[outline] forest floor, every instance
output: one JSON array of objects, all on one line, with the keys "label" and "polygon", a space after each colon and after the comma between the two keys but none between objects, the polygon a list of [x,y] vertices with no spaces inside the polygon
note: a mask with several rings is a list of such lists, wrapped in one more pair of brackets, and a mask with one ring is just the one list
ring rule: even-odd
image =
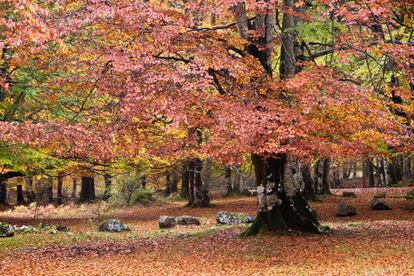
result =
[{"label": "forest floor", "polygon": [[[335,195],[322,197],[323,201],[312,203],[312,207],[320,214],[322,224],[331,227],[330,233],[325,235],[308,235],[295,233],[280,235],[267,234],[240,240],[238,236],[246,226],[216,226],[215,213],[220,210],[255,213],[255,197],[219,199],[213,201],[215,207],[204,209],[185,209],[183,201],[144,207],[123,208],[109,212],[106,206],[95,204],[44,208],[42,222],[50,224],[63,224],[71,227],[71,232],[67,233],[50,234],[45,232],[18,234],[11,238],[0,239],[0,275],[410,275],[414,275],[414,200],[391,198],[384,199],[394,208],[390,211],[371,211],[368,206],[374,194],[383,189],[354,189],[358,198],[346,198],[339,196],[343,190],[334,190]],[[158,230],[158,219],[160,215],[185,215],[199,216],[201,222],[201,226],[180,226],[167,230]],[[97,232],[98,221],[105,217],[118,218],[132,228],[130,232],[109,234]],[[0,212],[0,220],[19,225],[34,223],[32,214],[24,207],[19,207],[11,211]],[[342,218],[335,217],[335,209],[340,202],[356,206],[358,214],[352,217]],[[387,188],[387,195],[403,196],[409,188]]]}]

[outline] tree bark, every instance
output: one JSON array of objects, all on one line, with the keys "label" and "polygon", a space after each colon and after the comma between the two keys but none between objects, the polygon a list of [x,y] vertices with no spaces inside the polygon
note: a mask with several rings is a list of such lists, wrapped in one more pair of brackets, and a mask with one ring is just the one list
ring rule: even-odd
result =
[{"label": "tree bark", "polygon": [[0,183],[0,204],[6,205],[7,203],[7,188],[5,183]]},{"label": "tree bark", "polygon": [[231,168],[228,164],[225,168],[225,182],[226,192],[226,196],[233,194],[232,180],[231,177]]},{"label": "tree bark", "polygon": [[204,171],[205,169],[205,171],[203,175],[203,202],[207,202],[209,207],[210,205],[210,193],[209,193],[211,181],[212,181],[212,160],[211,158],[207,158],[205,161]]},{"label": "tree bark", "polygon": [[25,192],[26,202],[29,203],[33,202],[35,199],[35,195],[33,191],[33,179],[30,177],[26,177],[25,182],[26,183],[25,188]]},{"label": "tree bark", "polygon": [[241,180],[242,176],[241,171],[241,166],[239,165],[237,165],[234,167],[235,169],[234,184],[233,191],[234,194],[240,194],[241,188],[240,190],[241,184]]},{"label": "tree bark", "polygon": [[95,178],[91,177],[84,176],[83,178],[82,176],[81,182],[80,201],[83,202],[89,202],[95,200],[95,192],[94,179]]},{"label": "tree bark", "polygon": [[186,161],[183,161],[181,173],[182,175],[181,183],[182,181],[181,188],[181,194],[180,192],[181,197],[185,199],[189,199],[190,198],[189,193],[189,185],[190,179],[189,164],[188,160],[184,160]]},{"label": "tree bark", "polygon": [[77,193],[77,179],[78,178],[74,177],[72,179],[72,192],[71,197],[72,199],[76,199]]},{"label": "tree bark", "polygon": [[109,199],[111,195],[112,183],[112,175],[108,173],[106,173],[105,172],[104,177],[105,188],[103,196],[103,200],[107,200]]},{"label": "tree bark", "polygon": [[304,192],[303,192],[305,199],[314,201],[318,200],[318,198],[315,192],[314,187],[314,183],[311,175],[310,164],[305,164],[307,165],[302,166],[301,170],[302,172],[302,177],[304,185]]},{"label": "tree bark", "polygon": [[57,178],[57,198],[56,200],[57,204],[62,204],[63,202],[63,195],[62,191],[63,187],[63,176],[59,175]]},{"label": "tree bark", "polygon": [[171,188],[172,184],[170,172],[168,169],[165,174],[166,180],[166,188],[165,192],[166,196],[169,196],[171,193]]},{"label": "tree bark", "polygon": [[45,194],[47,203],[53,203],[54,199],[53,194],[53,177],[51,176],[49,176],[47,182],[47,186],[45,190]]},{"label": "tree bark", "polygon": [[370,188],[375,187],[374,169],[373,162],[371,158],[368,158],[366,161],[366,167],[367,175],[368,185]]},{"label": "tree bark", "polygon": [[330,158],[324,158],[323,160],[323,164],[322,183],[322,194],[331,194],[330,187]]},{"label": "tree bark", "polygon": [[205,196],[208,195],[208,190],[206,194],[204,184],[203,186],[202,175],[201,177],[203,164],[202,159],[196,158],[194,160],[193,175],[194,173],[193,179],[194,198],[193,202],[191,206],[194,207],[209,207],[210,205],[209,198]]},{"label": "tree bark", "polygon": [[24,205],[25,203],[23,190],[23,186],[21,185],[17,185],[16,188],[17,197],[16,197],[17,199],[16,204],[19,205]]}]

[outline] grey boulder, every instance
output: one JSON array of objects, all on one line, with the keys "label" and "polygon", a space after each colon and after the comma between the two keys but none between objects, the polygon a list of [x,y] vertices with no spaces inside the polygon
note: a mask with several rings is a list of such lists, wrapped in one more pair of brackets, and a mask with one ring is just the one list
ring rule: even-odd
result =
[{"label": "grey boulder", "polygon": [[251,223],[254,221],[254,217],[250,216],[249,214],[243,213],[231,213],[223,211],[221,211],[216,214],[216,220],[218,224],[228,224],[232,225],[237,224]]},{"label": "grey boulder", "polygon": [[127,225],[123,224],[118,220],[114,219],[110,219],[105,221],[99,225],[99,231],[104,232],[117,232],[130,231],[129,227]]},{"label": "grey boulder", "polygon": [[196,218],[192,216],[189,216],[185,215],[183,216],[179,216],[175,218],[175,221],[177,225],[199,225],[201,224],[199,220]]},{"label": "grey boulder", "polygon": [[14,230],[13,226],[9,224],[4,222],[0,222],[0,237],[10,237],[14,236],[15,231]]},{"label": "grey boulder", "polygon": [[176,224],[176,219],[174,217],[170,216],[160,216],[159,221],[159,228],[171,228],[175,226]]}]

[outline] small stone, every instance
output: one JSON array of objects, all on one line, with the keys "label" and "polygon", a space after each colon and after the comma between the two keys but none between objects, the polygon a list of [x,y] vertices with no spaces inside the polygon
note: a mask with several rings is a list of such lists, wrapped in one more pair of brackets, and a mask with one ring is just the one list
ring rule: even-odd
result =
[{"label": "small stone", "polygon": [[0,222],[0,237],[10,237],[14,236],[15,231],[14,230],[13,226],[9,224],[4,222]]},{"label": "small stone", "polygon": [[196,218],[192,216],[189,216],[185,215],[183,216],[179,216],[175,218],[176,224],[181,225],[199,225],[201,224],[199,220]]},{"label": "small stone", "polygon": [[343,204],[339,205],[338,204],[336,211],[336,216],[341,217],[349,216],[353,216],[357,214],[356,209],[354,206]]},{"label": "small stone", "polygon": [[244,213],[231,213],[223,211],[221,211],[216,214],[216,219],[217,223],[222,224],[236,224],[251,223],[254,221],[254,217],[253,217],[248,214]]},{"label": "small stone", "polygon": [[354,192],[348,191],[346,191],[342,193],[342,197],[357,198],[357,196]]},{"label": "small stone", "polygon": [[376,198],[372,200],[370,204],[370,209],[375,210],[391,210],[392,208],[385,202],[381,199],[380,198]]},{"label": "small stone", "polygon": [[174,217],[168,216],[160,216],[159,221],[159,227],[162,228],[170,228],[175,227],[176,223],[176,221]]},{"label": "small stone", "polygon": [[99,225],[99,231],[104,232],[117,232],[130,231],[129,227],[127,225],[123,224],[118,220],[114,219],[110,219],[105,221]]}]

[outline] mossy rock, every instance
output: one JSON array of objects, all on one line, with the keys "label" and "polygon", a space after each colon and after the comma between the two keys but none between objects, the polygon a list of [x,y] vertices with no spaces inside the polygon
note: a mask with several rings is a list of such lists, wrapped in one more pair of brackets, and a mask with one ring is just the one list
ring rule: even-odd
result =
[{"label": "mossy rock", "polygon": [[346,191],[342,193],[342,197],[355,198],[357,198],[357,196],[354,192],[348,191]]},{"label": "mossy rock", "polygon": [[0,222],[0,238],[3,237],[10,237],[14,236],[14,231],[15,233],[13,226],[9,224],[4,222]]}]

